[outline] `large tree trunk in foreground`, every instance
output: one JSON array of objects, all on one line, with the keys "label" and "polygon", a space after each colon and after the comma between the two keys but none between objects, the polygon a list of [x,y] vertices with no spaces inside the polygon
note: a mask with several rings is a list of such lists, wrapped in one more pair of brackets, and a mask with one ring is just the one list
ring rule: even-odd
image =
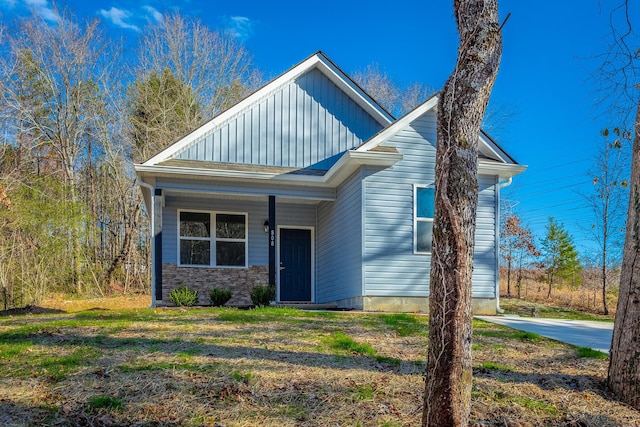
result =
[{"label": "large tree trunk in foreground", "polygon": [[633,146],[631,180],[625,242],[616,315],[610,357],[610,362],[608,374],[608,385],[624,402],[640,410],[640,255],[640,103],[639,101],[636,117],[634,142]]},{"label": "large tree trunk in foreground", "polygon": [[454,0],[454,8],[460,39],[456,68],[444,86],[438,105],[436,171],[435,210],[430,282],[431,286],[430,303],[429,341],[422,426],[466,426],[469,420],[472,380],[471,345],[472,335],[471,286],[475,225],[478,191],[477,173],[478,143],[480,128],[500,62],[502,43],[498,19],[497,0]]}]

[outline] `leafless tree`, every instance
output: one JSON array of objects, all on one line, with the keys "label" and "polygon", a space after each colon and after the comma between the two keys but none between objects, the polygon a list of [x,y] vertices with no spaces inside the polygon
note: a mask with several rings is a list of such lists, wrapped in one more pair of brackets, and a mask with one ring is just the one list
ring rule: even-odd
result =
[{"label": "leafless tree", "polygon": [[507,276],[507,297],[511,297],[511,273],[513,267],[517,267],[518,271],[517,276],[517,290],[518,298],[521,298],[521,292],[522,270],[525,259],[529,257],[536,257],[541,255],[535,245],[533,236],[531,230],[522,225],[520,217],[514,214],[506,218],[501,222],[500,243],[500,256],[506,262]]},{"label": "leafless tree", "polygon": [[433,89],[421,83],[415,82],[404,88],[398,84],[377,64],[372,64],[367,66],[364,70],[360,70],[353,73],[353,79],[376,101],[388,111],[398,117],[404,114],[419,105],[436,92]]},{"label": "leafless tree", "polygon": [[136,73],[138,81],[143,81],[152,73],[162,75],[167,70],[192,92],[191,108],[200,108],[200,120],[207,120],[237,102],[259,86],[262,81],[261,75],[252,66],[252,58],[249,52],[229,33],[213,31],[196,19],[190,20],[176,13],[164,17],[162,21],[146,28],[140,39],[139,62]]},{"label": "leafless tree", "polygon": [[[605,142],[600,148],[592,166],[588,173],[592,176],[593,191],[582,195],[588,202],[594,215],[594,222],[588,230],[598,247],[598,262],[600,274],[600,288],[603,300],[603,311],[605,315],[609,314],[606,295],[608,286],[608,271],[621,261],[621,239],[623,235],[625,205],[628,183],[628,166],[626,146],[626,141],[631,138],[631,133],[615,127],[611,132],[607,128],[601,132]],[[608,138],[612,133],[613,141]]]},{"label": "leafless tree", "polygon": [[460,40],[457,63],[442,91],[438,105],[437,132],[435,211],[430,283],[431,287],[430,302],[429,341],[422,426],[464,426],[468,424],[471,402],[472,372],[471,360],[472,320],[471,299],[475,222],[478,197],[478,143],[480,128],[498,70],[502,51],[501,27],[498,21],[498,0],[454,0],[453,4]]}]

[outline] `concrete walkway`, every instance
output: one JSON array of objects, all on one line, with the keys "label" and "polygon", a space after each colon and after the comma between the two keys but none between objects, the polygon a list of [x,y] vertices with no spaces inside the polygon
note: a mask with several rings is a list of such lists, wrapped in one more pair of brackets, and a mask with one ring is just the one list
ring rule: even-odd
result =
[{"label": "concrete walkway", "polygon": [[542,336],[581,347],[588,347],[592,349],[608,353],[611,345],[614,322],[589,321],[573,320],[542,318],[535,318],[512,316],[507,315],[505,316],[474,316],[478,319],[521,330],[535,333]]}]

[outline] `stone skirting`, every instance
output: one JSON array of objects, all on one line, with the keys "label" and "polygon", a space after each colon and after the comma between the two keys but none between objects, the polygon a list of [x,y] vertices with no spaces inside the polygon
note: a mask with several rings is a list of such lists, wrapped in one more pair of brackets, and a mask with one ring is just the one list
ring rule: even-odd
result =
[{"label": "stone skirting", "polygon": [[[404,297],[362,296],[356,297],[330,302],[342,308],[350,308],[359,310],[385,312],[408,313],[429,313],[429,297]],[[495,315],[497,303],[496,299],[488,298],[472,298],[473,314],[480,315]]]},{"label": "stone skirting", "polygon": [[175,264],[162,264],[162,305],[172,305],[169,299],[170,292],[174,289],[183,286],[198,291],[199,305],[210,305],[209,293],[212,288],[226,288],[232,292],[232,297],[227,306],[246,306],[251,305],[250,292],[254,286],[268,284],[268,266],[252,266],[248,268],[212,268],[190,267],[180,267]]}]

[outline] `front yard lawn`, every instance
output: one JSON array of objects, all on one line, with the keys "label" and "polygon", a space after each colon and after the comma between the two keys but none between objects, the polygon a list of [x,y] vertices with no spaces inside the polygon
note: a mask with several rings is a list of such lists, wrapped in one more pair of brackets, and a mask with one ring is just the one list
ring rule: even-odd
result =
[{"label": "front yard lawn", "polygon": [[[308,312],[279,308],[249,309],[182,309],[94,310],[81,312],[0,317],[0,425],[105,425],[268,426],[413,426],[420,424],[428,320],[425,316],[331,312]],[[640,426],[640,414],[615,401],[604,388],[608,359],[580,357],[576,348],[540,338],[515,333],[496,325],[474,321],[474,378],[472,426]]]}]

